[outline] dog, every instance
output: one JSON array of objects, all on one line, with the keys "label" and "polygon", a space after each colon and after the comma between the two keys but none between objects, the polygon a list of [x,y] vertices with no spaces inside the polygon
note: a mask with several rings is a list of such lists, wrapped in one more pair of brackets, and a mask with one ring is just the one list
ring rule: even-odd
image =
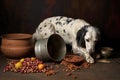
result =
[{"label": "dog", "polygon": [[95,62],[92,56],[90,55],[95,51],[95,47],[97,40],[98,42],[99,33],[100,35],[98,28],[91,26],[89,23],[82,19],[76,19],[63,16],[53,16],[55,17],[51,17],[44,20],[39,24],[38,28],[37,28],[35,33],[33,33],[33,39],[36,40],[47,38],[51,35],[54,34],[58,34],[64,39],[65,43],[70,45],[72,46],[72,50],[74,54],[78,54],[83,56],[87,62],[92,63],[94,63]]}]

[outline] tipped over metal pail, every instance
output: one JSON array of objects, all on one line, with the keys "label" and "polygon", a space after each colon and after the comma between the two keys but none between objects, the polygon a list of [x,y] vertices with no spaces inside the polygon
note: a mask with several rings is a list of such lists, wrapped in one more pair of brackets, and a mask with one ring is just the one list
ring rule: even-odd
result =
[{"label": "tipped over metal pail", "polygon": [[35,46],[35,54],[37,58],[43,61],[51,61],[49,60],[56,61],[60,61],[65,57],[66,53],[66,45],[63,39],[64,38],[62,38],[58,35],[56,34],[54,34],[49,37],[50,38],[43,39],[36,41]]}]

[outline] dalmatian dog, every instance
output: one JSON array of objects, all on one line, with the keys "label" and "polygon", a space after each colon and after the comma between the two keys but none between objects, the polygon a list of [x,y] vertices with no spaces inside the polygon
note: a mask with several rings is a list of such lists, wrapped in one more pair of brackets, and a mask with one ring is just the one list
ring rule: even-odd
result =
[{"label": "dalmatian dog", "polygon": [[44,20],[39,24],[38,28],[37,28],[35,33],[33,33],[33,39],[36,40],[47,38],[51,35],[54,34],[58,34],[64,39],[65,43],[70,45],[72,46],[72,50],[74,54],[78,54],[83,56],[87,62],[92,63],[94,63],[94,60],[92,56],[91,55],[95,50],[95,45],[98,39],[98,36],[99,32],[98,28],[92,26],[84,20],[80,19],[75,19],[62,16],[54,16],[56,17],[51,17]]}]

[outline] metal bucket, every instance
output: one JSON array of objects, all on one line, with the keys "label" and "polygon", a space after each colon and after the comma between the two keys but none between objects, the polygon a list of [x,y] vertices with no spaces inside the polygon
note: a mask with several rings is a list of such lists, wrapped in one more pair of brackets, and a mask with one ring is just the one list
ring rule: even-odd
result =
[{"label": "metal bucket", "polygon": [[65,57],[66,53],[66,45],[63,39],[64,38],[62,38],[58,35],[56,34],[51,35],[49,38],[46,39],[43,39],[36,41],[35,46],[35,54],[37,58],[43,61],[52,61],[50,60],[55,61],[60,61]]}]

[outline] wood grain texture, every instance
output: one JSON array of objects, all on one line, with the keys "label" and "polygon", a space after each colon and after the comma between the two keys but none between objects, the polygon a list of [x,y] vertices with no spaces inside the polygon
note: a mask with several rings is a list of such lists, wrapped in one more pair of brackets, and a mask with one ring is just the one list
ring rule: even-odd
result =
[{"label": "wood grain texture", "polygon": [[119,5],[120,1],[114,0],[73,0],[75,1],[71,0],[1,0],[0,3],[0,24],[1,28],[0,30],[0,34],[7,33],[20,32],[29,33],[33,33],[41,21],[46,18],[51,16],[55,16],[59,15],[71,17],[76,18],[80,18],[84,19],[93,25],[99,27],[103,29],[104,33],[105,36],[111,39],[120,39],[120,36],[116,36],[119,35],[120,35],[120,31],[119,33],[120,28],[119,25],[120,27],[119,21],[120,23],[120,7]]}]

